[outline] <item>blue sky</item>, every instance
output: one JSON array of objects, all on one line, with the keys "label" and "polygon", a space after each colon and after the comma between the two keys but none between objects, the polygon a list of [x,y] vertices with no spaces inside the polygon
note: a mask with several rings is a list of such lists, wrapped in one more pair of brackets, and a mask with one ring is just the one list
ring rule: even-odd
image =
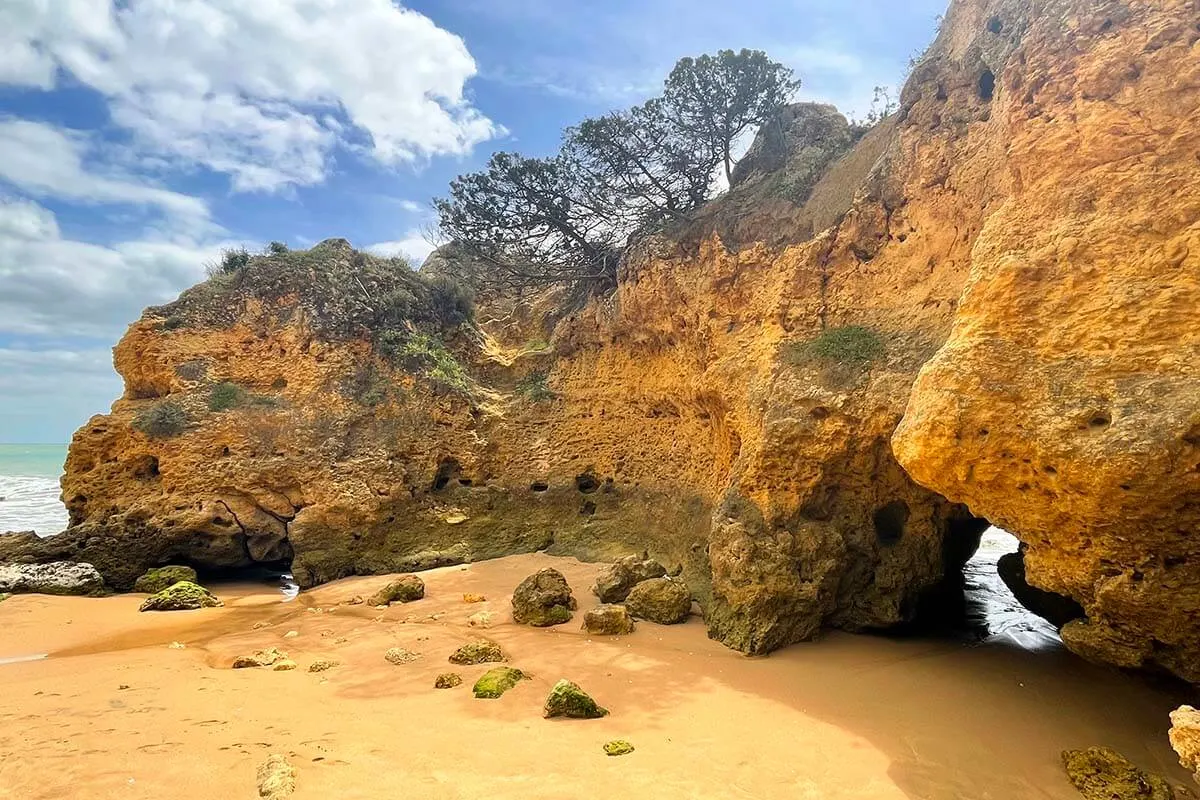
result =
[{"label": "blue sky", "polygon": [[677,58],[725,48],[757,47],[794,68],[803,83],[801,99],[831,101],[847,112],[865,113],[875,84],[898,85],[911,55],[929,42],[945,0],[742,0],[609,0],[592,3],[537,0],[174,0],[6,0],[0,6],[0,442],[62,442],[93,413],[104,413],[121,388],[111,365],[111,347],[144,306],[164,302],[203,277],[204,264],[226,246],[281,240],[296,248],[336,235],[381,253],[404,252],[418,261],[428,252],[429,204],[456,174],[476,168],[497,148],[543,155],[556,149],[562,128],[590,115],[631,105],[654,93]]}]

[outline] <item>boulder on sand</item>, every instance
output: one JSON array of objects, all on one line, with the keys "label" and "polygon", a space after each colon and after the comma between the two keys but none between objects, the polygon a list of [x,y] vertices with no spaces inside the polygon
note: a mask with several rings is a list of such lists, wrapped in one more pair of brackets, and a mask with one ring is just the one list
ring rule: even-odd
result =
[{"label": "boulder on sand", "polygon": [[55,595],[85,595],[94,596],[106,593],[106,587],[100,574],[92,564],[62,561],[44,564],[0,564],[0,593],[31,593]]},{"label": "boulder on sand", "polygon": [[578,605],[565,578],[560,572],[552,568],[545,568],[521,581],[514,593],[512,600],[513,617],[516,622],[537,627],[546,627],[565,623],[571,619],[573,611]]},{"label": "boulder on sand", "polygon": [[384,655],[385,660],[394,665],[400,665],[412,662],[420,658],[420,654],[413,652],[401,647],[392,647],[387,650]]},{"label": "boulder on sand", "polygon": [[1147,773],[1138,768],[1119,753],[1107,747],[1094,747],[1084,750],[1069,750],[1062,753],[1063,762],[1071,782],[1086,800],[1175,800],[1176,795],[1168,783],[1159,776]]},{"label": "boulder on sand", "polygon": [[521,670],[509,667],[496,667],[487,672],[477,680],[473,687],[473,691],[476,698],[485,699],[497,699],[522,680],[528,680],[529,676],[525,675]]},{"label": "boulder on sand", "polygon": [[185,566],[168,566],[151,568],[136,580],[133,592],[153,594],[161,591],[177,583],[184,581],[195,583],[197,579],[197,573],[193,568]]},{"label": "boulder on sand", "polygon": [[631,743],[625,740],[612,740],[604,744],[604,751],[609,756],[621,756],[633,752],[635,749]]},{"label": "boulder on sand", "polygon": [[139,611],[161,611],[192,610],[211,607],[221,607],[223,603],[203,587],[189,581],[181,581],[149,597],[139,607]]},{"label": "boulder on sand", "polygon": [[622,605],[610,604],[604,604],[589,610],[584,614],[583,629],[587,633],[595,635],[621,635],[633,633],[635,627],[634,620],[626,607]]},{"label": "boulder on sand", "polygon": [[611,565],[600,574],[592,588],[592,592],[605,604],[619,603],[625,601],[633,587],[643,581],[666,576],[667,570],[660,563],[648,558],[645,554],[641,557],[632,555],[624,557]]},{"label": "boulder on sand", "polygon": [[436,677],[434,687],[440,689],[447,689],[457,687],[463,682],[461,676],[456,673],[442,673]]},{"label": "boulder on sand", "polygon": [[450,663],[461,665],[473,665],[487,663],[503,662],[508,660],[500,645],[492,640],[480,639],[461,645],[449,658]]},{"label": "boulder on sand", "polygon": [[387,605],[393,602],[407,603],[422,599],[425,592],[425,586],[423,580],[415,575],[409,574],[392,581],[373,595],[367,602],[373,606]]},{"label": "boulder on sand", "polygon": [[273,754],[256,769],[256,780],[259,797],[263,800],[282,800],[294,793],[296,784],[296,771],[283,755]]},{"label": "boulder on sand", "polygon": [[606,709],[601,707],[585,692],[576,684],[568,680],[563,679],[556,683],[546,701],[544,708],[544,718],[563,717],[578,719],[594,719],[604,717],[609,713]]},{"label": "boulder on sand", "polygon": [[270,666],[289,661],[288,654],[276,648],[268,648],[268,649],[256,651],[253,655],[236,657],[232,665],[232,669],[258,668]]},{"label": "boulder on sand", "polygon": [[630,593],[626,602],[627,608],[634,616],[660,624],[676,624],[685,621],[691,612],[691,594],[686,584],[681,580],[669,578],[658,578],[638,583]]}]

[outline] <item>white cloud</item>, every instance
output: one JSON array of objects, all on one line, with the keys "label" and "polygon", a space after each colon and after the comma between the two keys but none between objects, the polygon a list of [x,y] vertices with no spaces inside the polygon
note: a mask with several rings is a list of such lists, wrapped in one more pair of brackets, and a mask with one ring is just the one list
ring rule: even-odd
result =
[{"label": "white cloud", "polygon": [[199,199],[153,186],[141,179],[115,175],[105,175],[88,168],[84,162],[89,146],[85,136],[44,124],[18,119],[0,118],[0,179],[35,197],[52,197],[89,204],[128,204],[158,207],[169,214],[200,220],[207,218],[208,210],[205,203]]},{"label": "white cloud", "polygon": [[436,247],[421,230],[409,230],[403,238],[398,240],[375,243],[366,247],[366,251],[382,257],[388,257],[403,256],[409,259],[415,266],[419,267]]},{"label": "white cloud", "polygon": [[398,205],[405,211],[414,214],[424,213],[427,209],[422,204],[409,200],[400,200]]},{"label": "white cloud", "polygon": [[144,306],[168,301],[204,276],[204,263],[218,256],[220,246],[181,240],[138,239],[104,246],[63,238],[53,213],[32,201],[0,198],[0,334],[51,337],[93,337],[114,340],[128,323],[139,316]]},{"label": "white cloud", "polygon": [[229,174],[236,190],[268,190],[319,183],[331,169],[331,152],[338,142],[364,150],[386,166],[442,155],[460,155],[497,134],[498,127],[471,106],[463,86],[476,73],[475,63],[460,38],[438,27],[425,16],[383,0],[8,0],[0,16],[0,82],[45,89],[52,85],[56,68],[107,97],[114,122],[132,132],[141,150]]}]

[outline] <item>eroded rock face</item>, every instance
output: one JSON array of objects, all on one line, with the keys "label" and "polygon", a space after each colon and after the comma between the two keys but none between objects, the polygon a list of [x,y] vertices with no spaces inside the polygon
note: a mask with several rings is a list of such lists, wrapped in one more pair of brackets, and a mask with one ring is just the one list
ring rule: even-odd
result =
[{"label": "eroded rock face", "polygon": [[1153,3],[1048,3],[1047,13],[1018,22],[1012,55],[991,65],[996,79],[988,126],[1005,131],[1004,188],[984,208],[969,256],[970,273],[950,338],[921,372],[893,443],[899,461],[919,482],[1011,531],[1024,542],[1028,583],[1077,601],[1088,616],[1062,631],[1068,647],[1089,658],[1130,667],[1157,665],[1194,682],[1200,677],[1200,403],[1200,191],[1195,154],[1200,147],[1200,78],[1194,3],[1170,0]]},{"label": "eroded rock face", "polygon": [[[146,568],[168,562],[218,570],[289,559],[302,587],[357,574],[390,574],[538,550],[602,561],[641,551],[682,571],[714,637],[753,654],[815,636],[822,628],[881,629],[907,620],[969,556],[986,517],[1025,540],[1029,583],[1080,602],[1088,618],[1065,633],[1076,650],[1118,663],[1153,663],[1192,677],[1197,644],[1196,445],[1197,291],[1196,73],[1194,15],[1189,3],[957,0],[903,93],[900,113],[860,138],[830,108],[792,108],[783,154],[765,137],[728,198],[703,212],[681,241],[645,240],[626,260],[615,293],[568,312],[553,295],[482,300],[471,328],[426,311],[454,305],[450,294],[330,240],[308,251],[254,260],[242,273],[203,284],[135,321],[114,353],[125,396],[75,434],[62,486],[73,526],[59,538],[0,537],[0,561],[88,560],[114,588],[127,589]],[[164,403],[182,410],[183,423],[159,436],[143,423]],[[219,411],[218,390],[242,400]],[[395,315],[374,314],[385,297]]]}]

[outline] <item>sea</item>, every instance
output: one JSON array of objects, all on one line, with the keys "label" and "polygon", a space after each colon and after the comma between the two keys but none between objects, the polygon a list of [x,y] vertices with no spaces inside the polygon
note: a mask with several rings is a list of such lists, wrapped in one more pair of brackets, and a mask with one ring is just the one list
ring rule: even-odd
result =
[{"label": "sea", "polygon": [[66,508],[61,501],[59,481],[68,450],[67,444],[0,444],[0,532],[33,530],[43,536],[53,535],[65,529],[68,519]]}]

